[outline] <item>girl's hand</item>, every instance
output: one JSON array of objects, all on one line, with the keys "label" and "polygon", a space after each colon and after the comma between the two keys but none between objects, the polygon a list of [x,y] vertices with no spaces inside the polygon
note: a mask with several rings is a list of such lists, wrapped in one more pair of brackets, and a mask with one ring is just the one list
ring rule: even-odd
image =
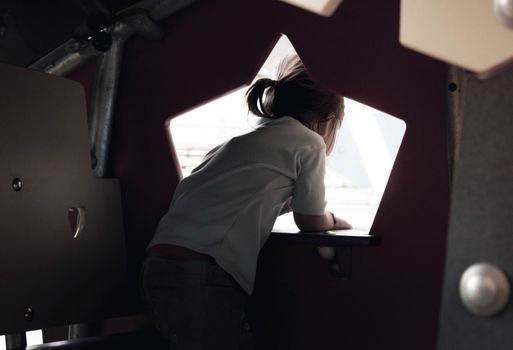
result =
[{"label": "girl's hand", "polygon": [[301,214],[294,211],[294,219],[296,224],[301,231],[310,232],[323,231],[341,229],[351,229],[352,227],[348,222],[341,218],[335,216],[333,213],[326,211],[324,215],[311,215]]},{"label": "girl's hand", "polygon": [[335,216],[333,216],[335,220],[335,224],[333,228],[334,229],[352,229],[352,225],[350,224],[345,220],[339,217]]}]

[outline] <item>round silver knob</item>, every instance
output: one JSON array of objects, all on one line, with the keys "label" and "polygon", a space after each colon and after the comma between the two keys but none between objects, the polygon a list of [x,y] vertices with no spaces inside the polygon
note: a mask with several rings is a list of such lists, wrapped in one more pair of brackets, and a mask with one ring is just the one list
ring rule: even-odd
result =
[{"label": "round silver knob", "polygon": [[490,316],[496,314],[502,310],[508,302],[510,294],[510,284],[505,274],[497,267],[489,263],[477,263],[466,269],[461,278],[459,287],[461,299],[468,310],[477,315],[482,316]]},{"label": "round silver knob", "polygon": [[494,0],[494,11],[495,15],[499,21],[501,23],[509,28],[513,29],[513,0]]}]

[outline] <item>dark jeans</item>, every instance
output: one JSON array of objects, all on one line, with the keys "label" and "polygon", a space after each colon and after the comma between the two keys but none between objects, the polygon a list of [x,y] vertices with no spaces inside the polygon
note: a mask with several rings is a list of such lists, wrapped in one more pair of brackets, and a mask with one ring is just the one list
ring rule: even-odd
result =
[{"label": "dark jeans", "polygon": [[247,295],[230,275],[217,265],[214,261],[200,260],[183,260],[166,257],[158,257],[152,256],[146,258],[142,273],[142,292],[149,312],[160,332],[171,341],[171,349],[176,350],[220,349],[224,350],[249,348],[253,345],[240,345],[247,341],[248,331],[244,324],[244,311]]}]

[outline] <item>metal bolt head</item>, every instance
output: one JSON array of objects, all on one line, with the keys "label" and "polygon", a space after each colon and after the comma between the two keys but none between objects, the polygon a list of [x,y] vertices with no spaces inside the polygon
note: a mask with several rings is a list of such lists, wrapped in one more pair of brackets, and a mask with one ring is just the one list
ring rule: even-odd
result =
[{"label": "metal bolt head", "polygon": [[13,189],[18,192],[19,190],[20,192],[23,186],[22,180],[19,178],[15,178],[14,180],[13,178],[12,185]]},{"label": "metal bolt head", "polygon": [[93,34],[91,41],[95,49],[101,52],[105,52],[109,50],[112,44],[112,37],[110,33],[100,31]]},{"label": "metal bolt head", "polygon": [[32,308],[31,307],[27,307],[24,312],[24,319],[27,321],[32,321],[34,317],[34,312]]},{"label": "metal bolt head", "polygon": [[477,263],[466,269],[461,278],[459,288],[462,301],[466,308],[473,313],[480,316],[491,316],[496,314],[503,310],[509,300],[510,292],[510,284],[505,274],[497,267],[489,263]]}]

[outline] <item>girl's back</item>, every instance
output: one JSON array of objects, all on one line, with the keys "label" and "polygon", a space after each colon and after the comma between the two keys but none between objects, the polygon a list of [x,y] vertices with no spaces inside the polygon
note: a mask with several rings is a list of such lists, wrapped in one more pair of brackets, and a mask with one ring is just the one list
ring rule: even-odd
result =
[{"label": "girl's back", "polygon": [[291,205],[294,210],[304,214],[319,215],[324,214],[324,187],[323,183],[325,147],[322,137],[308,129],[295,119],[288,117],[282,117],[265,123],[255,131],[235,138],[211,151],[194,171],[178,185],[168,213],[164,216],[150,245],[165,244],[176,244],[214,257],[220,266],[232,274],[247,292],[251,293],[258,253],[270,234],[274,223],[285,202],[298,190]]}]

